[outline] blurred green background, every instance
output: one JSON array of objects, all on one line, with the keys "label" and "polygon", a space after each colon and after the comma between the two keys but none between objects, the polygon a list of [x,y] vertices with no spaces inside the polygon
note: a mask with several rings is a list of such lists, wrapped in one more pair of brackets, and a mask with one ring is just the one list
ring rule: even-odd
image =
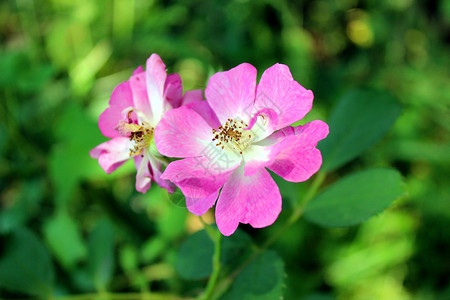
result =
[{"label": "blurred green background", "polygon": [[[170,201],[165,192],[155,186],[144,196],[134,190],[135,172],[133,164],[128,163],[113,174],[107,176],[87,152],[105,139],[100,133],[96,123],[114,87],[128,78],[137,66],[143,65],[151,53],[159,53],[170,73],[180,72],[185,89],[205,88],[208,77],[216,71],[229,69],[243,62],[254,64],[260,72],[277,62],[287,64],[296,80],[315,93],[314,108],[305,120],[326,119],[341,95],[354,88],[366,87],[388,91],[404,106],[401,115],[386,137],[357,159],[331,174],[329,180],[365,166],[392,166],[401,172],[406,183],[407,196],[395,202],[389,210],[359,226],[341,229],[326,229],[301,221],[284,234],[273,247],[284,260],[286,276],[285,299],[450,299],[450,149],[449,145],[450,65],[450,1],[387,0],[295,1],[236,1],[46,0],[9,0],[0,2],[0,298],[20,298],[48,293],[45,282],[53,282],[53,291],[58,295],[71,295],[105,291],[135,293],[151,290],[159,293],[162,299],[173,299],[171,295],[188,297],[200,292],[206,282],[183,280],[175,271],[174,264],[179,245],[188,235],[202,227],[197,218],[189,214],[180,201]],[[272,234],[286,217],[283,213],[274,225],[262,231],[240,226],[259,243]],[[289,207],[289,198],[299,197],[307,183],[280,185],[285,202],[283,207]]]}]

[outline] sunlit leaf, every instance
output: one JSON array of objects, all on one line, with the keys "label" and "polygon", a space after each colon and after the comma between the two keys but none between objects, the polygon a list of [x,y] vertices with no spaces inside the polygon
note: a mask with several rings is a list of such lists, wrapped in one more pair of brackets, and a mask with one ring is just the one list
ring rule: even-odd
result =
[{"label": "sunlit leaf", "polygon": [[119,255],[119,260],[121,268],[126,272],[128,272],[136,269],[138,265],[138,252],[136,248],[130,244],[127,244],[120,248]]},{"label": "sunlit leaf", "polygon": [[318,144],[323,156],[323,161],[322,170],[330,171],[339,167],[353,159],[369,148],[382,138],[393,124],[400,113],[401,107],[390,94],[383,92],[368,90],[353,90],[342,97],[332,113],[329,121],[330,133],[328,137]]},{"label": "sunlit leaf", "polygon": [[56,256],[63,266],[68,269],[72,269],[76,263],[86,256],[86,247],[81,236],[79,229],[73,219],[68,216],[66,212],[62,211],[59,212],[44,225],[44,233],[48,242]]},{"label": "sunlit leaf", "polygon": [[326,189],[309,203],[306,208],[304,216],[309,220],[320,225],[333,227],[348,226],[360,223],[364,221],[387,208],[392,202],[404,193],[404,189],[401,176],[396,170],[380,168],[375,168],[358,172],[343,178]]},{"label": "sunlit leaf", "polygon": [[[360,286],[366,282],[371,280],[371,284],[366,289],[374,291],[374,290],[381,289],[384,285],[372,281],[377,278],[385,278],[392,275],[396,272],[391,273],[394,267],[399,264],[408,262],[415,250],[415,238],[414,227],[417,226],[418,220],[411,216],[400,210],[395,210],[373,219],[361,225],[357,236],[353,239],[351,244],[343,245],[331,252],[333,257],[330,264],[326,267],[327,278],[334,286],[345,287]],[[382,297],[379,299],[384,299],[387,297]]]},{"label": "sunlit leaf", "polygon": [[157,221],[158,230],[161,234],[163,236],[169,240],[179,237],[184,234],[185,230],[185,225],[186,213],[185,209],[179,208],[173,208],[167,210]]},{"label": "sunlit leaf", "polygon": [[156,236],[147,240],[144,244],[141,249],[141,255],[143,262],[148,263],[153,261],[157,256],[162,254],[165,248],[167,243],[162,237]]},{"label": "sunlit leaf", "polygon": [[70,76],[72,80],[72,84],[74,93],[78,95],[83,95],[88,92],[93,84],[95,77],[95,75],[99,70],[107,61],[111,55],[112,51],[111,46],[108,40],[104,39],[96,44],[84,58],[78,61],[78,62],[70,71]]}]

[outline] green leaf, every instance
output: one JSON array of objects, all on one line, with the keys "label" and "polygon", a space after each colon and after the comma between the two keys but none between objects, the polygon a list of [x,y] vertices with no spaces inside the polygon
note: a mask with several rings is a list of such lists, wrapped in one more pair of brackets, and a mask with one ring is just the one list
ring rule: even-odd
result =
[{"label": "green leaf", "polygon": [[54,277],[53,268],[47,249],[44,246],[32,232],[27,229],[17,229],[12,235],[7,243],[7,247],[3,256],[0,261],[0,288],[40,297],[44,298],[48,298],[52,293]]},{"label": "green leaf", "polygon": [[60,211],[44,225],[44,234],[47,241],[58,259],[65,268],[71,270],[75,265],[79,261],[86,256],[86,248],[77,225],[68,215],[65,211]]},{"label": "green leaf", "polygon": [[252,241],[251,237],[245,232],[240,230],[236,230],[236,232],[231,236],[226,236],[222,237],[222,251],[221,262],[224,264],[228,264],[233,262],[237,262],[237,258],[242,256],[243,252],[250,248]]},{"label": "green leaf", "polygon": [[353,159],[372,146],[381,139],[393,124],[400,113],[401,107],[390,94],[384,92],[368,90],[353,90],[342,97],[332,113],[329,121],[330,133],[328,137],[318,144],[323,156],[323,161],[322,170],[329,171],[338,168]]},{"label": "green leaf", "polygon": [[142,247],[141,250],[141,257],[143,262],[147,264],[155,260],[158,256],[162,254],[166,247],[167,242],[161,237],[159,236],[154,236],[146,241]]},{"label": "green leaf", "polygon": [[337,227],[354,225],[362,222],[389,207],[392,202],[404,193],[404,189],[401,176],[396,170],[380,168],[375,168],[358,172],[348,176],[340,180],[328,188],[310,202],[305,210],[304,216],[310,221],[324,226]]},{"label": "green leaf", "polygon": [[275,251],[267,250],[263,252],[236,277],[230,291],[221,300],[241,299],[252,300],[265,300],[282,299],[283,294],[284,276],[284,263]]},{"label": "green leaf", "polygon": [[[184,279],[194,280],[203,279],[209,276],[212,271],[212,258],[214,250],[214,245],[210,237],[205,230],[197,232],[187,238],[180,247],[175,265],[176,270],[180,276]],[[240,256],[251,242],[251,238],[245,233],[239,230],[237,230],[231,237],[222,237],[222,253],[221,260],[224,264]]]},{"label": "green leaf", "polygon": [[186,229],[185,222],[187,214],[185,209],[177,208],[172,208],[167,210],[158,218],[157,223],[157,227],[162,237],[166,238],[168,240],[172,240],[177,238],[183,235]]},{"label": "green leaf", "polygon": [[101,135],[97,125],[88,118],[78,105],[72,104],[67,106],[65,111],[56,124],[55,129],[60,144],[54,146],[50,154],[50,175],[55,191],[56,202],[59,204],[66,204],[72,197],[80,181],[89,178],[105,174],[99,166],[97,161],[89,156],[89,151],[96,146],[106,140]]},{"label": "green leaf", "polygon": [[107,220],[101,220],[90,234],[88,242],[89,255],[88,260],[88,271],[98,291],[106,291],[106,288],[113,274],[114,268],[114,229],[111,223]]},{"label": "green leaf", "polygon": [[135,270],[138,266],[138,252],[135,246],[131,244],[127,244],[123,246],[122,246],[119,251],[119,262],[121,267],[123,271],[128,272]]},{"label": "green leaf", "polygon": [[2,75],[0,79],[0,87],[5,87],[9,89],[16,89],[22,92],[33,92],[41,90],[49,81],[53,74],[53,69],[51,65],[32,62],[28,54],[24,52],[4,52],[0,57],[0,70],[2,70]]},{"label": "green leaf", "polygon": [[201,231],[197,232],[187,238],[180,247],[175,265],[176,270],[183,279],[189,279],[194,280],[206,278],[212,273],[212,258],[214,250],[214,246],[212,241],[204,229]]}]

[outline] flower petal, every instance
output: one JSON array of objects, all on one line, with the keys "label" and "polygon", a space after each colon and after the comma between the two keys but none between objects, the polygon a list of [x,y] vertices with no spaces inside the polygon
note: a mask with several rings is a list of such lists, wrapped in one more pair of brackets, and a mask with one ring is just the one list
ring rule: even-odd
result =
[{"label": "flower petal", "polygon": [[220,125],[220,123],[216,115],[209,105],[207,101],[194,101],[196,102],[191,102],[184,104],[187,107],[193,110],[199,114],[206,121],[210,127],[211,128],[213,128],[217,130]]},{"label": "flower petal", "polygon": [[257,145],[252,145],[244,152],[243,157],[245,162],[244,171],[244,176],[251,176],[260,169],[271,163],[270,148]]},{"label": "flower petal", "polygon": [[168,75],[164,85],[164,97],[171,106],[169,109],[179,107],[181,104],[183,99],[182,94],[183,90],[181,78],[178,74],[171,74],[169,75]]},{"label": "flower petal", "polygon": [[110,107],[107,108],[107,109],[100,114],[99,119],[98,125],[102,134],[107,137],[112,138],[118,137],[121,135],[120,134],[115,128],[123,118],[120,110]]},{"label": "flower petal", "polygon": [[278,115],[278,124],[275,129],[279,129],[289,125],[301,119],[311,110],[314,97],[312,91],[306,89],[293,79],[289,69],[286,65],[280,64],[275,64],[275,65],[267,69],[263,74],[258,85],[256,95],[254,112],[263,108],[269,108],[274,110]]},{"label": "flower petal", "polygon": [[133,100],[130,86],[129,82],[123,82],[116,87],[112,93],[109,103],[109,107],[100,115],[99,120],[99,127],[101,131],[104,136],[112,138],[120,136],[119,132],[115,128],[121,119],[123,121],[123,116],[122,112],[125,108],[133,106]]},{"label": "flower petal", "polygon": [[278,130],[263,140],[260,141],[256,143],[257,145],[264,146],[271,146],[283,140],[287,137],[291,135],[295,135],[295,131],[294,127],[290,126],[288,126]]},{"label": "flower petal", "polygon": [[[148,180],[156,182],[161,188],[167,189],[171,193],[175,191],[176,187],[174,184],[167,180],[161,178],[164,163],[150,153],[147,152],[141,155],[134,156],[134,160],[136,169],[141,172],[138,179],[138,174],[136,179],[136,189],[140,192],[145,193],[151,186],[151,182]],[[146,166],[141,164],[144,159],[147,163]]]},{"label": "flower petal", "polygon": [[97,159],[100,165],[107,174],[111,173],[126,161],[130,158],[129,151],[130,153],[131,143],[129,139],[125,137],[117,137],[113,139],[103,143],[99,145],[93,149],[89,152],[91,157]]},{"label": "flower petal", "polygon": [[235,170],[223,187],[216,206],[216,222],[218,227],[222,234],[229,236],[235,231],[239,223],[247,223],[256,228],[266,227],[272,224],[277,218],[281,211],[282,201],[279,189],[267,170],[261,168],[251,176],[244,176],[243,167]]},{"label": "flower petal", "polygon": [[203,92],[203,90],[201,89],[196,89],[198,90],[194,90],[186,91],[184,95],[183,96],[182,105],[184,105],[195,102],[204,101]]},{"label": "flower petal", "polygon": [[152,54],[147,61],[146,66],[146,72],[145,72],[148,97],[153,115],[153,119],[154,125],[158,123],[161,118],[163,114],[164,108],[164,98],[163,100],[165,82],[167,77],[167,74],[165,69],[165,65],[157,54]]},{"label": "flower petal", "polygon": [[135,162],[137,170],[135,187],[138,192],[145,193],[150,189],[151,185],[151,176],[149,166],[149,159],[148,155],[144,155],[142,158],[139,154],[138,156],[135,156]]},{"label": "flower petal", "polygon": [[150,167],[150,171],[152,175],[152,180],[156,182],[160,187],[166,189],[169,193],[173,193],[175,191],[176,187],[173,183],[166,179],[161,178],[163,172],[162,172],[164,168],[167,163],[162,162],[161,160],[151,154],[149,154]]},{"label": "flower petal", "polygon": [[212,144],[212,137],[213,139],[212,129],[198,113],[187,107],[183,106],[178,108],[167,111],[155,129],[155,141],[158,151],[165,156],[174,157],[188,157],[201,155],[202,151],[210,144]]},{"label": "flower petal", "polygon": [[129,80],[132,92],[134,105],[133,106],[134,108],[139,110],[144,115],[145,115],[149,122],[153,122],[153,116],[149,101],[147,92],[146,79],[146,73],[142,72],[131,76]]},{"label": "flower petal", "polygon": [[234,119],[237,117],[246,122],[250,119],[250,114],[252,110],[255,98],[256,77],[257,73],[256,69],[251,65],[247,63],[243,63],[228,71],[223,72],[219,72],[211,76],[205,91],[206,99],[216,114],[222,125],[230,118]]},{"label": "flower petal", "polygon": [[266,108],[258,111],[253,115],[251,121],[250,119],[249,126],[244,130],[251,130],[254,136],[252,140],[253,143],[257,142],[263,139],[273,133],[278,123],[278,116],[275,111],[271,109]]},{"label": "flower petal", "polygon": [[194,214],[200,216],[207,212],[215,203],[218,197],[219,193],[219,188],[217,191],[206,197],[202,198],[191,198],[187,197],[186,200],[186,204],[189,211]]},{"label": "flower petal", "polygon": [[138,66],[133,72],[132,75],[134,75],[144,72],[144,70],[142,66]]},{"label": "flower petal", "polygon": [[319,170],[322,163],[322,157],[320,152],[316,147],[317,143],[328,135],[329,130],[327,124],[320,120],[316,120],[302,126],[294,127],[294,134],[289,135],[284,139],[280,141],[271,147],[272,162],[267,167],[272,171],[286,180],[293,182],[301,182],[308,179]]},{"label": "flower petal", "polygon": [[228,178],[234,169],[238,167],[238,165],[231,165],[227,168],[215,164],[205,157],[193,157],[175,161],[170,163],[165,170],[161,178],[169,180],[178,186],[187,198],[191,198],[198,199],[207,197],[219,190]]}]

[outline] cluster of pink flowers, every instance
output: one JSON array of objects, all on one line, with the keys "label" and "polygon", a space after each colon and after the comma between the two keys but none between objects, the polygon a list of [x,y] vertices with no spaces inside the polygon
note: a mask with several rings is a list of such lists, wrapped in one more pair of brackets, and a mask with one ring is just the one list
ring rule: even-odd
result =
[{"label": "cluster of pink flowers", "polygon": [[[224,235],[231,235],[241,223],[247,223],[256,228],[269,226],[277,219],[282,207],[281,194],[268,169],[288,181],[295,182],[305,181],[318,171],[322,163],[321,153],[316,147],[317,143],[328,135],[328,125],[320,120],[313,121],[302,126],[290,127],[292,123],[302,119],[312,109],[313,93],[295,81],[286,65],[276,64],[264,71],[257,85],[257,70],[252,65],[244,63],[228,71],[216,73],[210,78],[205,91],[206,102],[202,90],[186,91],[183,96],[181,79],[178,74],[167,75],[164,64],[157,54],[152,54],[147,61],[145,72],[140,66],[129,80],[118,85],[112,93],[108,108],[100,115],[99,126],[102,134],[112,139],[97,146],[89,153],[93,158],[97,158],[101,166],[108,174],[132,157],[137,168],[136,189],[145,194],[153,181],[171,193],[178,187],[185,196],[188,210],[197,215],[203,215],[216,203],[215,213],[217,226]],[[181,158],[169,163],[164,157]]]}]

